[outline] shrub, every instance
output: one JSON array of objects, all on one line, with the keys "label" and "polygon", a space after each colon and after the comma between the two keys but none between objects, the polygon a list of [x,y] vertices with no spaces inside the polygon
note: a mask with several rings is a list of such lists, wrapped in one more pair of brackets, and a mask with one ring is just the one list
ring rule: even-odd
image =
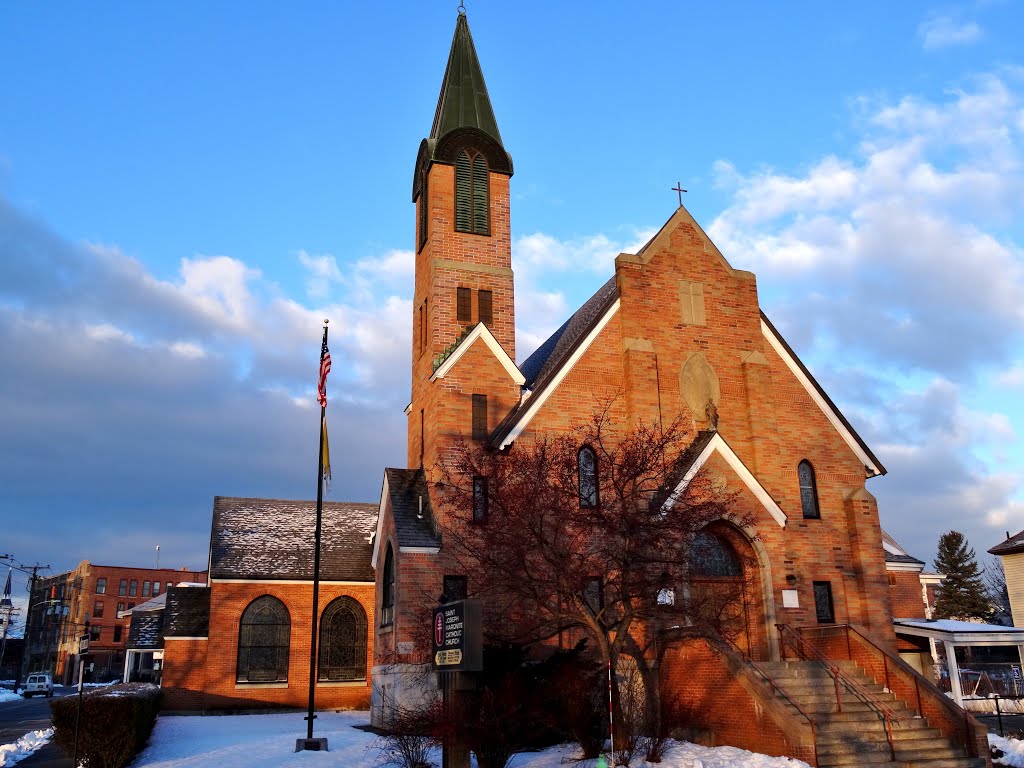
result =
[{"label": "shrub", "polygon": [[[155,685],[131,683],[92,691],[82,697],[82,708],[78,728],[78,748],[79,762],[87,768],[124,768],[145,745],[153,728],[160,707],[161,691]],[[54,738],[59,747],[69,755],[73,755],[78,703],[78,695],[51,700],[52,723],[55,730]]]},{"label": "shrub", "polygon": [[436,735],[440,718],[440,702],[420,710],[400,708],[394,711],[388,727],[377,739],[381,759],[378,766],[396,768],[429,768],[433,765],[429,757],[429,749],[440,741]]}]

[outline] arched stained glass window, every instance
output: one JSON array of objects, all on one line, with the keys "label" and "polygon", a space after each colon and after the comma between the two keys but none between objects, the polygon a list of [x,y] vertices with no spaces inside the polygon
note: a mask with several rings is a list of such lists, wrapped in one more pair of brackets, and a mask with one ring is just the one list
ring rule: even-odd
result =
[{"label": "arched stained glass window", "polygon": [[352,597],[344,596],[332,601],[323,612],[320,625],[318,679],[322,681],[341,681],[364,680],[366,675],[367,616],[361,605]]},{"label": "arched stained glass window", "polygon": [[802,460],[798,466],[798,473],[801,503],[803,517],[809,519],[820,519],[820,513],[814,468],[807,460]]},{"label": "arched stained glass window", "polygon": [[700,577],[731,577],[742,576],[742,566],[740,560],[732,546],[720,536],[706,531],[700,531],[695,536],[690,548],[690,571],[692,575]]},{"label": "arched stained glass window", "polygon": [[484,235],[489,235],[489,176],[487,162],[483,155],[469,150],[465,150],[456,157],[455,170],[455,231]]},{"label": "arched stained glass window", "polygon": [[395,587],[395,570],[392,547],[389,542],[386,553],[382,581],[381,626],[387,626],[392,624],[394,619]]},{"label": "arched stained glass window", "polygon": [[582,446],[578,453],[578,479],[580,508],[597,508],[599,499],[598,490],[597,458],[593,449],[588,446]]},{"label": "arched stained glass window", "polygon": [[286,606],[278,599],[268,594],[254,599],[243,611],[240,622],[236,677],[237,682],[287,682],[290,636],[290,619]]}]

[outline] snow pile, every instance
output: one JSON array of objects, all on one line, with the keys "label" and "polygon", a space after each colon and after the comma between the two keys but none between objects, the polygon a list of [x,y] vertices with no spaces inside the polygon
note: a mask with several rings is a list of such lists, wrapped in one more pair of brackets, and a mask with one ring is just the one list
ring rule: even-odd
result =
[{"label": "snow pile", "polygon": [[1004,753],[1003,757],[993,761],[994,765],[1012,766],[1018,768],[1024,768],[1024,741],[1004,738],[991,733],[988,733],[989,746],[1000,750]]},{"label": "snow pile", "polygon": [[0,767],[4,768],[14,765],[30,755],[44,745],[49,742],[54,732],[53,728],[29,732],[12,744],[0,745]]},{"label": "snow pile", "polygon": [[[158,719],[148,746],[136,759],[132,768],[198,768],[215,765],[219,768],[276,768],[280,766],[311,767],[344,765],[353,768],[372,768],[382,762],[377,737],[353,726],[365,725],[370,720],[367,712],[319,712],[317,717],[314,736],[328,738],[330,752],[293,752],[296,738],[305,738],[306,724],[301,713],[289,714],[200,717],[196,716],[162,716]],[[769,757],[730,747],[709,748],[686,743],[672,742],[659,768],[808,768],[806,763],[789,758]],[[578,750],[574,745],[562,745],[539,752],[519,754],[513,758],[510,768],[561,768],[575,761]],[[605,764],[599,760],[580,763],[581,768],[593,768]],[[431,752],[434,766],[441,766],[440,750]],[[637,768],[656,768],[639,759],[632,764]]]},{"label": "snow pile", "polygon": [[11,690],[4,688],[0,688],[0,703],[10,701],[19,700],[22,698],[20,694],[16,694]]}]

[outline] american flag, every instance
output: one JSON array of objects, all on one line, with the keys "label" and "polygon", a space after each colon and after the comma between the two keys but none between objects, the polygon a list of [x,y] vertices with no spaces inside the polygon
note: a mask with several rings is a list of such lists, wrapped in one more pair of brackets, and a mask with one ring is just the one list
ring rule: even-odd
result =
[{"label": "american flag", "polygon": [[327,376],[331,369],[331,356],[327,345],[326,328],[321,351],[321,359],[319,372],[318,389],[318,401],[321,407],[326,407],[327,402],[326,387],[326,382]]}]

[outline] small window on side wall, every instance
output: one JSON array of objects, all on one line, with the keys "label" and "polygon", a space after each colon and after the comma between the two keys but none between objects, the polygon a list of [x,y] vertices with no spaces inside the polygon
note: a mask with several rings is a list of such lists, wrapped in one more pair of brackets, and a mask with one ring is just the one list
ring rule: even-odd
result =
[{"label": "small window on side wall", "polygon": [[486,477],[478,476],[473,478],[473,507],[472,512],[473,518],[473,522],[480,523],[485,522],[488,516],[489,510],[488,482]]},{"label": "small window on side wall", "polygon": [[478,320],[489,327],[493,322],[493,293],[489,290],[478,290]]},{"label": "small window on side wall", "polygon": [[456,304],[457,316],[457,322],[469,324],[471,321],[471,289],[459,287],[457,290]]},{"label": "small window on side wall", "polygon": [[814,469],[807,460],[802,460],[798,467],[798,473],[802,512],[804,519],[820,519],[820,514]]},{"label": "small window on side wall", "polygon": [[465,600],[468,594],[467,583],[467,577],[463,575],[445,575],[443,578],[443,586],[442,591],[448,601]]},{"label": "small window on side wall", "polygon": [[395,590],[395,570],[393,554],[393,550],[389,542],[386,552],[382,582],[381,623],[381,627],[393,624],[394,618]]},{"label": "small window on side wall", "polygon": [[483,394],[472,394],[472,440],[486,440],[488,436],[487,409],[487,395]]},{"label": "small window on side wall", "polygon": [[597,508],[599,499],[598,494],[597,458],[593,449],[588,446],[582,446],[578,453],[578,474],[579,502],[581,508]]}]

